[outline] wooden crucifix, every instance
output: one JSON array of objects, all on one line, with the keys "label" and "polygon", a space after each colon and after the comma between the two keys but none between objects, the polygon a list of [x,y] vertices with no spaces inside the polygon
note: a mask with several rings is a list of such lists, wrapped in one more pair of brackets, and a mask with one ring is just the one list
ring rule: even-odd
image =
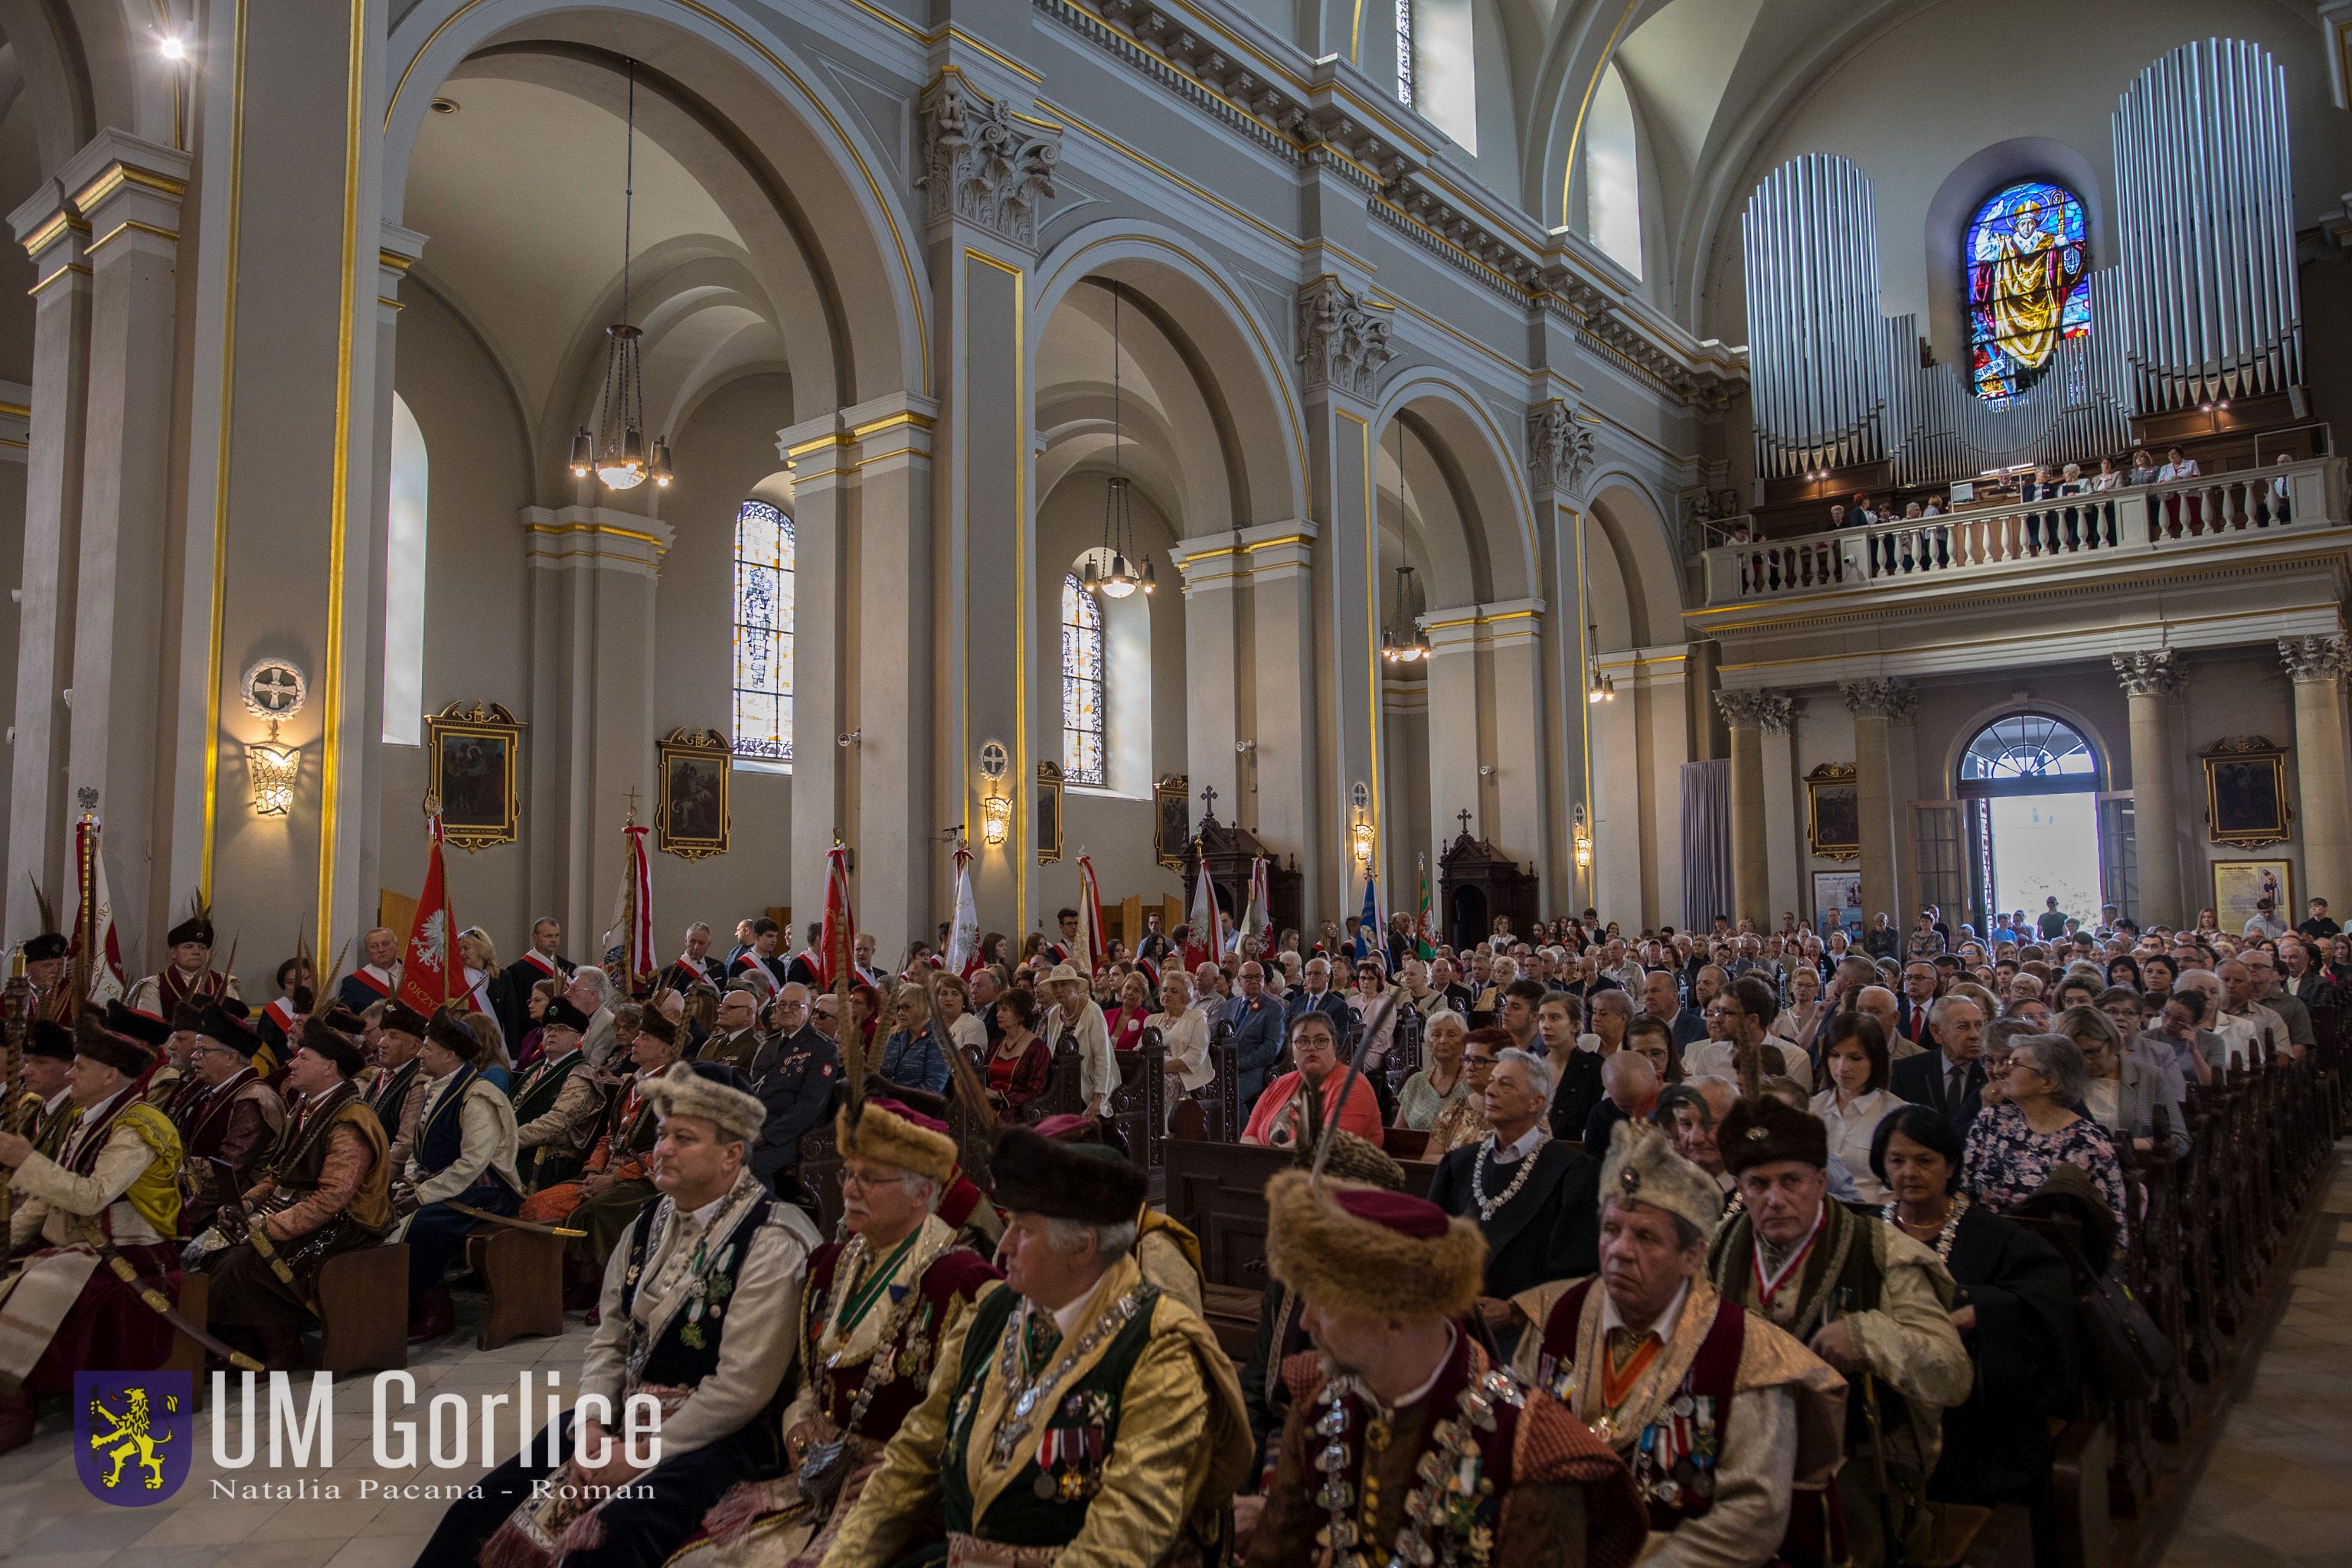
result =
[{"label": "wooden crucifix", "polygon": [[1457,818],[1461,824],[1462,837],[1468,837],[1471,815],[1466,808],[1457,813]]},{"label": "wooden crucifix", "polygon": [[1200,794],[1204,805],[1203,821],[1213,820],[1213,803],[1217,794],[1213,785],[1206,785]]}]

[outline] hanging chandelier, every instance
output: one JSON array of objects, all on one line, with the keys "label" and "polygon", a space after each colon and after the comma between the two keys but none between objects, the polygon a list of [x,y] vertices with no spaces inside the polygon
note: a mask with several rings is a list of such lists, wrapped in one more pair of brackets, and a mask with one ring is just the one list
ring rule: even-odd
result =
[{"label": "hanging chandelier", "polygon": [[[1087,590],[1115,600],[1129,597],[1139,589],[1150,595],[1156,586],[1152,563],[1145,557],[1139,574],[1129,563],[1134,552],[1129,483],[1123,472],[1122,411],[1120,365],[1120,295],[1116,284],[1111,285],[1113,302],[1114,442],[1113,447],[1114,473],[1106,483],[1103,545],[1087,559],[1082,584]],[[1107,566],[1098,569],[1097,557],[1107,561]]]},{"label": "hanging chandelier", "polygon": [[649,452],[645,438],[642,379],[643,331],[631,321],[631,257],[633,232],[635,60],[627,60],[627,132],[625,155],[624,284],[621,320],[607,326],[607,363],[595,432],[583,425],[572,437],[569,468],[576,479],[593,475],[604,489],[617,492],[633,489],[650,478],[658,489],[669,487],[673,478],[669,446],[666,435],[653,443]]},{"label": "hanging chandelier", "polygon": [[1598,647],[1597,624],[1588,623],[1588,665],[1594,672],[1588,692],[1588,703],[1598,704],[1615,701],[1614,679],[1598,667]]},{"label": "hanging chandelier", "polygon": [[1382,658],[1390,662],[1410,664],[1430,658],[1432,650],[1415,611],[1414,568],[1408,564],[1395,568],[1399,577],[1396,605],[1399,626],[1383,626],[1381,640]]}]

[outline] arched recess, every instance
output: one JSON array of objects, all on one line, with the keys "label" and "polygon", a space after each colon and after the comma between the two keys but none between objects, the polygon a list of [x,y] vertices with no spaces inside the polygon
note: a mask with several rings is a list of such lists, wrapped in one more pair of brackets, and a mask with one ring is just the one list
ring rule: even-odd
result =
[{"label": "arched recess", "polygon": [[412,155],[434,97],[457,72],[580,86],[583,72],[601,73],[611,94],[625,58],[637,60],[639,133],[661,145],[691,125],[710,143],[681,157],[731,210],[740,192],[780,225],[775,246],[793,258],[816,304],[809,325],[829,341],[825,354],[793,355],[804,384],[806,359],[822,358],[826,375],[799,400],[820,412],[908,390],[928,395],[932,374],[927,337],[928,286],[910,244],[910,221],[896,205],[897,171],[853,126],[853,118],[751,11],[702,0],[662,0],[653,16],[622,16],[565,0],[425,0],[400,21],[386,55],[393,86],[384,125],[384,210],[388,217],[404,213]]},{"label": "arched recess", "polygon": [[1683,642],[1681,568],[1671,544],[1664,511],[1642,481],[1624,469],[1604,468],[1590,484],[1590,522],[1584,544],[1588,572],[1613,574],[1597,577],[1597,586],[1614,584],[1615,594],[1589,595],[1602,649],[1622,649]]},{"label": "arched recess", "polygon": [[[1968,291],[1962,258],[1965,232],[1979,206],[1994,193],[2019,181],[2045,179],[2065,187],[2083,202],[2091,268],[2112,264],[2116,255],[2111,216],[2090,162],[2071,146],[2048,137],[2026,136],[1992,144],[1961,161],[1944,180],[1929,202],[1924,232],[1928,313],[1932,342],[1938,360],[1959,366],[1966,381],[1969,358],[1969,322],[1962,302]],[[2107,324],[2094,321],[2094,331]]]},{"label": "arched recess", "polygon": [[[1612,695],[1607,701],[1584,704],[1594,847],[1593,902],[1615,919],[1649,924],[1680,917],[1679,769],[1691,756],[1691,709],[1684,659],[1679,565],[1670,546],[1663,511],[1640,480],[1622,468],[1605,468],[1591,479],[1581,542],[1584,613]],[[1638,660],[1633,650],[1666,649]]]},{"label": "arched recess", "polygon": [[11,115],[21,95],[36,180],[51,176],[91,137],[95,129],[91,84],[76,38],[46,0],[0,0],[0,41],[5,41]]}]

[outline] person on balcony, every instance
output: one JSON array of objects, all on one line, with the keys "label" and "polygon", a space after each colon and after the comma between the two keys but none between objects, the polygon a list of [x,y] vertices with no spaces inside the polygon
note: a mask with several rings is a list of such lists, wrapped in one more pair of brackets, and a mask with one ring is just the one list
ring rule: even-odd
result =
[{"label": "person on balcony", "polygon": [[2184,456],[2180,447],[2176,446],[2168,447],[2164,465],[2158,472],[2157,482],[2164,482],[2200,476],[2201,469],[2197,460]]}]

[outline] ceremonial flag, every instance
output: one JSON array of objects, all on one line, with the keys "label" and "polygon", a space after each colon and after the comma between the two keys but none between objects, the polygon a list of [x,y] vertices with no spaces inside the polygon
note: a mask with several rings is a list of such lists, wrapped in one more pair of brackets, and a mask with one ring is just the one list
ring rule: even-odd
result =
[{"label": "ceremonial flag", "polygon": [[645,844],[648,829],[631,821],[625,827],[625,871],[616,897],[613,923],[604,939],[607,967],[621,964],[623,973],[615,977],[624,995],[633,995],[653,974],[656,965],[652,923],[650,876]]},{"label": "ceremonial flag", "polygon": [[1268,944],[1266,939],[1270,925],[1270,896],[1266,860],[1263,856],[1253,858],[1248,904],[1232,945],[1233,950],[1244,958],[1254,957],[1264,951]]},{"label": "ceremonial flag", "polygon": [[[1358,929],[1349,945],[1359,961],[1368,957],[1381,958],[1385,968],[1384,923],[1379,908],[1377,884],[1373,876],[1368,869],[1363,905],[1359,919]],[[1361,931],[1366,926],[1370,928],[1372,934],[1369,949]]]},{"label": "ceremonial flag", "polygon": [[78,961],[82,955],[82,932],[90,931],[93,948],[101,958],[90,966],[87,1000],[96,1006],[126,996],[128,988],[111,900],[100,847],[100,829],[95,818],[87,816],[75,826],[78,874],[77,903],[68,953]]},{"label": "ceremonial flag", "polygon": [[1435,924],[1425,856],[1417,856],[1419,869],[1419,892],[1415,932],[1415,953],[1425,962],[1435,956]]},{"label": "ceremonial flag", "polygon": [[856,931],[850,895],[845,847],[837,844],[828,852],[827,875],[822,930],[817,956],[820,989],[832,989],[852,968],[851,955]]},{"label": "ceremonial flag", "polygon": [[959,843],[954,852],[956,888],[953,913],[944,962],[945,970],[967,980],[980,963],[979,941],[979,921],[968,868],[973,857],[968,847]]},{"label": "ceremonial flag", "polygon": [[458,963],[452,950],[456,928],[446,886],[443,824],[437,811],[429,819],[429,864],[408,940],[397,995],[405,1005],[428,1016],[463,989]]},{"label": "ceremonial flag", "polygon": [[1089,855],[1082,853],[1076,858],[1080,886],[1078,904],[1081,925],[1078,957],[1081,953],[1085,960],[1083,973],[1090,978],[1108,961],[1108,942],[1104,934],[1098,887]]},{"label": "ceremonial flag", "polygon": [[1189,937],[1183,955],[1187,969],[1194,969],[1202,962],[1211,962],[1222,955],[1224,948],[1224,925],[1221,908],[1216,899],[1203,854],[1202,858],[1192,906],[1188,912]]}]

